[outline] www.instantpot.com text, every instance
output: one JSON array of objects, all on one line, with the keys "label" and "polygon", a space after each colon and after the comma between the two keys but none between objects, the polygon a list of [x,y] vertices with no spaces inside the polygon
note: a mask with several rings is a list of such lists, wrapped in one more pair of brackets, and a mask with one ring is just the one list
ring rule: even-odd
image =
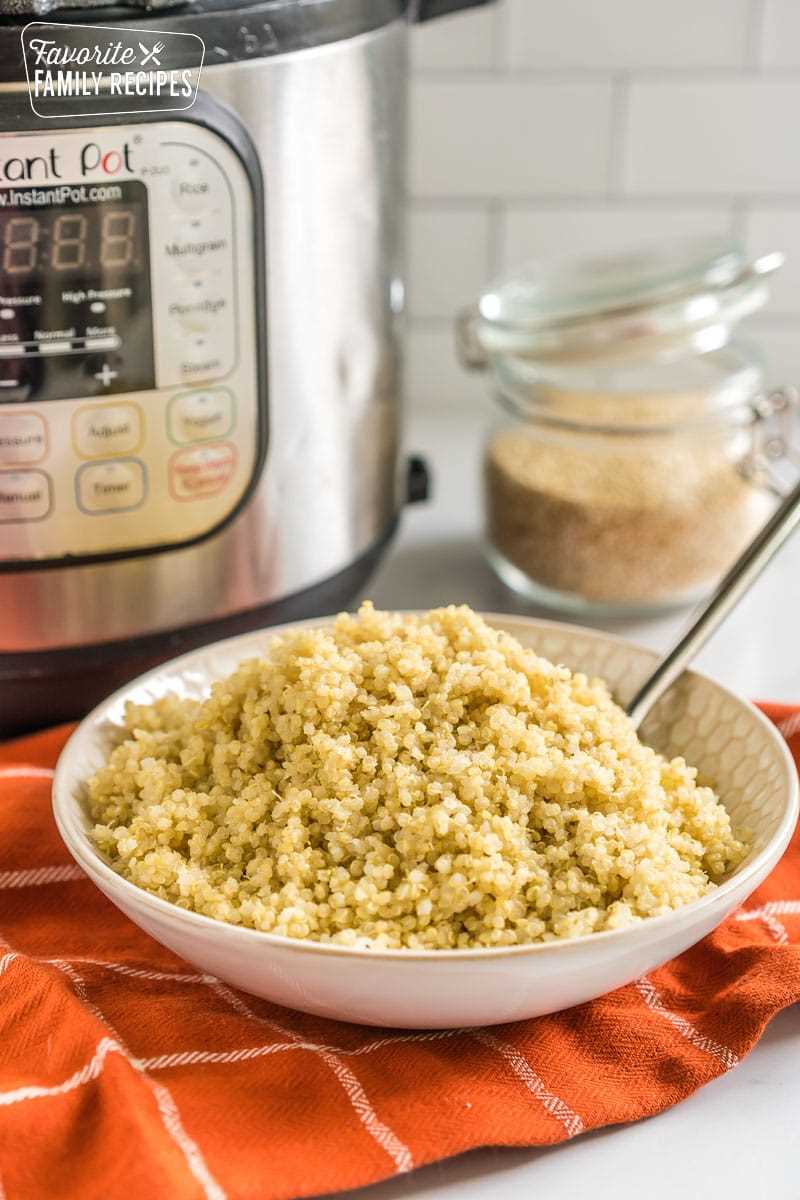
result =
[{"label": "www.instantpot.com text", "polygon": [[11,188],[0,188],[0,208],[29,207],[39,207],[53,205],[76,204],[91,202],[115,201],[122,199],[123,193],[119,185],[109,184],[107,185],[63,185],[46,189],[32,188],[21,191]]}]

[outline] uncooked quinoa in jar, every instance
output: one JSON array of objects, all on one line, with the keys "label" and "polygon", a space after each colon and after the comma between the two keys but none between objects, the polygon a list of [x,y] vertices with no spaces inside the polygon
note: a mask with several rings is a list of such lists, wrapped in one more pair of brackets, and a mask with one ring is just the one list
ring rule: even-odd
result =
[{"label": "uncooked quinoa in jar", "polygon": [[736,322],[765,301],[764,276],[779,263],[779,255],[748,265],[737,248],[692,243],[646,249],[615,257],[530,266],[522,274],[491,289],[461,320],[461,351],[468,365],[489,371],[502,412],[486,441],[484,464],[487,556],[503,582],[526,598],[553,607],[596,613],[644,612],[696,601],[709,592],[774,510],[774,495],[755,478],[756,449],[762,437],[762,371],[758,358],[729,339]]},{"label": "uncooked quinoa in jar", "polygon": [[[485,458],[487,533],[490,555],[501,573],[516,570],[545,590],[599,605],[642,607],[691,600],[710,588],[767,519],[774,504],[769,494],[745,477],[742,460],[749,451],[750,438],[727,427],[711,429],[693,424],[664,433],[640,423],[632,428],[619,422],[634,416],[617,397],[610,401],[595,396],[595,419],[605,419],[608,432],[585,432],[581,425],[571,425],[567,414],[576,408],[565,395],[561,404],[563,428],[535,429],[526,424],[498,429],[488,441]],[[673,415],[680,402],[663,398],[663,412]]]}]

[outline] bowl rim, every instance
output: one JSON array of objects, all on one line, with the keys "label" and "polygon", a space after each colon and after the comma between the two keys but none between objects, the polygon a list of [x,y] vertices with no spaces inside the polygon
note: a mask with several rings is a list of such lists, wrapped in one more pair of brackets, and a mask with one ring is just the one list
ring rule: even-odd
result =
[{"label": "bowl rim", "polygon": [[[624,927],[544,942],[526,943],[507,946],[452,949],[373,948],[293,938],[223,921],[183,908],[144,889],[117,873],[92,845],[87,831],[71,819],[79,814],[80,802],[68,789],[66,775],[89,730],[99,724],[106,712],[131,692],[166,672],[174,674],[198,657],[262,637],[269,640],[291,630],[326,627],[341,614],[335,613],[255,630],[203,645],[162,663],[123,685],[92,709],[77,726],[62,749],[54,773],[51,804],[56,827],[70,855],[109,899],[116,892],[157,915],[195,927],[200,932],[239,939],[244,943],[298,953],[371,961],[388,960],[401,963],[483,960],[562,952],[587,946],[616,944],[650,929],[654,935],[685,918],[700,917],[709,909],[725,907],[725,901],[755,879],[748,896],[781,858],[789,844],[800,816],[800,777],[789,747],[777,728],[749,699],[743,698],[703,672],[689,669],[685,674],[700,679],[744,707],[766,731],[784,766],[789,787],[785,810],[774,836],[752,860],[702,897],[669,912]],[[476,613],[491,625],[543,628],[631,649],[657,661],[659,652],[625,637],[585,626],[542,618],[482,611]],[[419,615],[431,610],[395,610],[407,615]]]}]

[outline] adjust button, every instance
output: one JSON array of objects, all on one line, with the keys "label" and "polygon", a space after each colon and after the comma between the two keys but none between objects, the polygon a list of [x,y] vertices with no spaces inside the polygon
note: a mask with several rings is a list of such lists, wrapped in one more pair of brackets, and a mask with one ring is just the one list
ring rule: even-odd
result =
[{"label": "adjust button", "polygon": [[76,478],[76,489],[78,505],[85,512],[89,514],[129,511],[140,506],[145,498],[146,486],[146,477],[144,465],[136,459],[122,459],[99,463],[87,463],[79,469]]},{"label": "adjust button", "polygon": [[170,402],[168,413],[168,428],[171,439],[180,444],[215,440],[229,436],[234,424],[233,397],[226,389],[210,389],[176,395]]},{"label": "adjust button", "polygon": [[112,405],[88,406],[80,409],[73,415],[73,440],[77,453],[83,457],[94,458],[130,453],[138,448],[142,435],[142,417],[138,407],[130,403],[121,403]]},{"label": "adjust button", "polygon": [[230,482],[236,468],[236,450],[231,444],[224,443],[217,445],[200,447],[176,452],[171,458],[169,466],[169,485],[174,498],[180,500],[200,499],[217,494]]},{"label": "adjust button", "polygon": [[26,471],[0,471],[0,523],[11,523],[39,521],[47,517],[52,509],[52,485],[49,476],[38,470]]},{"label": "adjust button", "polygon": [[46,456],[47,448],[47,438],[45,422],[37,413],[0,413],[0,464],[28,464],[37,462]]}]

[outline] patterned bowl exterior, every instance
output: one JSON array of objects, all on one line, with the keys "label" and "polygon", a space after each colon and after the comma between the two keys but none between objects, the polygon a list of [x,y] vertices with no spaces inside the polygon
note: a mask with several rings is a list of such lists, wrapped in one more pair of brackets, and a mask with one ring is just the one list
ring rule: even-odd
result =
[{"label": "patterned bowl exterior", "polygon": [[[642,740],[670,758],[681,757],[698,770],[701,781],[713,787],[730,814],[735,831],[751,843],[749,855],[739,867],[739,872],[773,839],[786,813],[786,757],[773,729],[752,706],[703,675],[689,672],[658,702],[641,727]],[[659,657],[652,651],[581,628],[525,621],[521,625],[512,618],[494,617],[490,623],[503,628],[547,658],[606,681],[621,704],[630,701]]]}]

